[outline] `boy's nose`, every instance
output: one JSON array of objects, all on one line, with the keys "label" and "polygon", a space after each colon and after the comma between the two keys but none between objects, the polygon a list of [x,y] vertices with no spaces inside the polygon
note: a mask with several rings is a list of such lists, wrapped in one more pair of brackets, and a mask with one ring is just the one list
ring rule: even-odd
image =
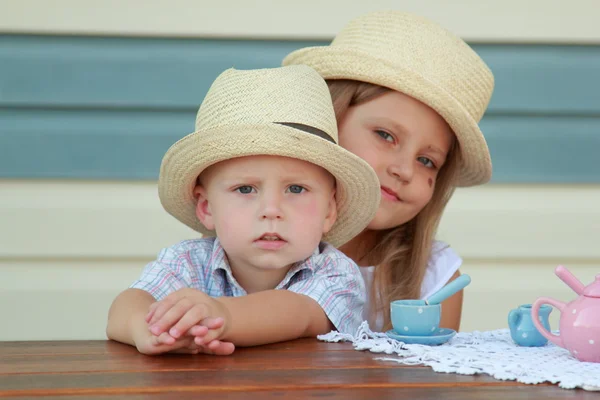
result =
[{"label": "boy's nose", "polygon": [[277,220],[283,218],[283,213],[281,207],[281,201],[280,196],[274,195],[269,195],[264,197],[263,204],[261,208],[260,217],[262,219],[268,219]]}]

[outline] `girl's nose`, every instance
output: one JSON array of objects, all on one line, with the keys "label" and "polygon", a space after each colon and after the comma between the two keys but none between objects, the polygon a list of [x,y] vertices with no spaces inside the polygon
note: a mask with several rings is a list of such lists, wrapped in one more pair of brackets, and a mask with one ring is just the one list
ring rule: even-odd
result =
[{"label": "girl's nose", "polygon": [[394,162],[389,164],[388,173],[398,180],[403,183],[410,183],[414,175],[414,162],[410,159],[406,157],[402,157],[402,158],[394,160]]}]

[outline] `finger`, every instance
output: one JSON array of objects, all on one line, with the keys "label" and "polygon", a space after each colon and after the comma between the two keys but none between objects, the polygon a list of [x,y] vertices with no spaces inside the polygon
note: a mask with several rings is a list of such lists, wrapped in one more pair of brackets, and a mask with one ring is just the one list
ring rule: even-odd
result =
[{"label": "finger", "polygon": [[209,329],[207,333],[202,337],[195,337],[197,338],[196,343],[199,344],[203,344],[205,345],[211,342],[211,341],[219,339],[223,331],[223,328],[218,328],[216,329]]},{"label": "finger", "polygon": [[169,331],[170,335],[177,338],[183,335],[202,320],[206,319],[208,310],[205,304],[195,304],[181,317]]},{"label": "finger", "polygon": [[233,353],[235,349],[235,347],[233,343],[229,342],[224,342],[217,340],[213,340],[212,342],[208,343],[206,347],[210,350],[211,350],[214,355],[229,355]]},{"label": "finger", "polygon": [[[158,335],[171,329],[193,306],[191,301],[186,298],[182,298],[169,309],[155,322],[150,326],[150,330],[153,334]],[[193,326],[195,324],[191,324],[189,327]]]},{"label": "finger", "polygon": [[157,321],[176,304],[182,299],[185,298],[186,293],[185,289],[181,289],[170,294],[163,299],[152,304],[150,307],[153,311],[153,313],[150,319],[149,324],[153,324]]},{"label": "finger", "polygon": [[155,302],[150,305],[150,306],[147,314],[145,318],[146,323],[150,323],[154,315],[159,302]]},{"label": "finger", "polygon": [[206,348],[207,346],[210,350],[214,350],[213,351],[217,349],[221,346],[222,342],[218,340],[214,340],[209,343],[206,344]]},{"label": "finger", "polygon": [[[187,337],[179,340],[175,340],[170,344],[166,344],[162,342],[167,341],[165,339],[165,335],[169,336],[165,333],[162,337],[156,336],[151,336],[149,342],[150,346],[139,349],[142,353],[151,355],[160,354],[168,352],[174,352],[179,350],[184,353],[190,353],[195,349],[199,349],[199,346],[196,345],[191,337]],[[195,355],[198,352],[193,352]]]},{"label": "finger", "polygon": [[215,317],[217,318],[211,317],[209,317],[204,319],[201,323],[201,325],[205,326],[209,329],[218,329],[224,326],[224,319],[221,317]]},{"label": "finger", "polygon": [[175,344],[176,340],[177,339],[171,336],[166,332],[164,332],[156,337],[156,341],[157,345],[171,345]]},{"label": "finger", "polygon": [[195,325],[188,331],[188,335],[193,336],[197,336],[201,337],[205,335],[208,331],[208,329],[206,326],[200,325]]},{"label": "finger", "polygon": [[175,305],[178,299],[172,294],[165,298],[151,305],[152,309],[152,314],[150,320],[147,322],[151,325],[155,323],[170,309]]}]

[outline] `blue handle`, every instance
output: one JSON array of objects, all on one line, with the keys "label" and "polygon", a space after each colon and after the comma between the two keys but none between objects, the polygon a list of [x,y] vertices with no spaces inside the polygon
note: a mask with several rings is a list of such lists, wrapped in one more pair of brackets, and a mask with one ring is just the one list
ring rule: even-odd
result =
[{"label": "blue handle", "polygon": [[438,304],[456,293],[461,290],[468,285],[471,281],[470,275],[464,274],[451,282],[429,297],[426,301],[429,304]]},{"label": "blue handle", "polygon": [[518,308],[510,311],[508,317],[508,323],[509,327],[511,330],[515,330],[519,322],[521,316],[521,312]]}]

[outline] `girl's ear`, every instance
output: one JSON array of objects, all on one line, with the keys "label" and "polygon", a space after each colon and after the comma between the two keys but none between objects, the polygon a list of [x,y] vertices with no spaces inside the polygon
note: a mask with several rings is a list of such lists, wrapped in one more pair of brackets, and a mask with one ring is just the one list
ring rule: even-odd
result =
[{"label": "girl's ear", "polygon": [[194,189],[194,196],[197,200],[196,211],[196,215],[199,221],[204,225],[206,229],[211,230],[215,229],[213,218],[208,200],[206,189],[202,185],[197,185]]},{"label": "girl's ear", "polygon": [[323,227],[323,235],[329,232],[337,219],[337,204],[335,196],[336,192],[333,188],[329,202],[328,207],[328,211],[326,215]]}]

